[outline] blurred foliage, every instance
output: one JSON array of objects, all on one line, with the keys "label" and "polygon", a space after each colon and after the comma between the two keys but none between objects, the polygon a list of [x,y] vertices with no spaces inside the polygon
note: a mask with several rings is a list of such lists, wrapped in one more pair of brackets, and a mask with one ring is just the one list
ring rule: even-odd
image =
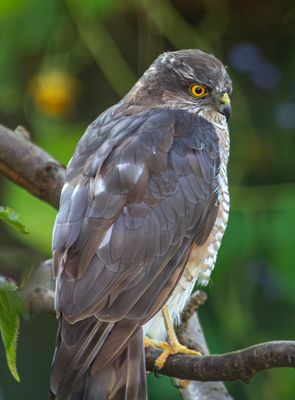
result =
[{"label": "blurred foliage", "polygon": [[[30,131],[35,141],[63,163],[67,163],[83,130],[97,115],[120,99],[160,52],[195,47],[212,52],[226,63],[234,83],[233,112],[231,121],[232,145],[229,172],[232,207],[228,227],[209,288],[209,300],[200,313],[211,351],[219,353],[236,349],[262,341],[277,339],[294,339],[293,319],[295,302],[294,256],[295,192],[294,170],[295,98],[295,62],[294,43],[295,4],[290,1],[265,0],[244,2],[231,0],[83,0],[1,0],[0,5],[0,122],[13,128],[22,123]],[[0,245],[2,266],[7,274],[15,276],[17,268],[25,267],[50,254],[51,231],[56,211],[7,181],[1,181],[1,203],[17,209],[31,234],[21,236],[8,230],[1,224],[2,239]],[[0,399],[11,400],[17,398],[41,399],[47,396],[48,379],[56,326],[54,318],[41,316],[23,324],[23,333],[20,338],[19,365],[22,378],[17,386],[0,362]],[[239,400],[251,399],[286,400],[294,398],[295,389],[294,370],[275,370],[262,373],[249,385],[238,382],[228,384],[232,395]],[[149,376],[150,399],[178,399],[179,395],[168,379]]]},{"label": "blurred foliage", "polygon": [[25,234],[29,233],[27,229],[24,224],[22,224],[19,220],[19,216],[12,208],[0,206],[0,219],[6,222],[7,223],[17,231],[21,233]]},{"label": "blurred foliage", "polygon": [[18,382],[20,381],[16,365],[16,350],[19,331],[20,317],[23,313],[23,303],[17,291],[17,287],[12,283],[2,279],[0,281],[0,330],[6,354],[7,363],[10,371],[15,380]]}]

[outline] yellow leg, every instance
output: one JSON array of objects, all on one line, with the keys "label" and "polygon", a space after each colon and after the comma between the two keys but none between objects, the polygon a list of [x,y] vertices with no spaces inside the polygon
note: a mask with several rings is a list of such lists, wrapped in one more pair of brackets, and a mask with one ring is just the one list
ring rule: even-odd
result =
[{"label": "yellow leg", "polygon": [[168,344],[165,342],[159,341],[148,338],[150,337],[145,336],[144,339],[144,347],[148,347],[161,348]]},{"label": "yellow leg", "polygon": [[158,369],[162,369],[169,355],[180,354],[198,355],[199,356],[202,354],[194,350],[189,349],[179,343],[173,327],[172,321],[171,321],[167,305],[162,308],[162,312],[166,327],[167,333],[167,342],[161,342],[155,341],[145,337],[144,343],[145,347],[154,347],[162,349],[163,351],[156,361],[155,365]]}]

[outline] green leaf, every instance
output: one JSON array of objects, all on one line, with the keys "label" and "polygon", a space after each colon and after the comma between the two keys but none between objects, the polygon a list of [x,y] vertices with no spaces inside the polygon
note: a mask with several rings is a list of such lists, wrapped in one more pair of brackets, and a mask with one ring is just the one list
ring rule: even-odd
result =
[{"label": "green leaf", "polygon": [[15,285],[15,284],[7,282],[6,280],[0,279],[0,331],[4,346],[8,366],[11,373],[18,383],[20,380],[17,370],[16,363],[16,354],[17,342],[19,331],[20,316],[23,312],[24,309],[22,301]]},{"label": "green leaf", "polygon": [[56,214],[56,210],[50,206],[48,204],[33,196],[26,191],[11,182],[7,180],[5,183],[4,196],[5,203],[10,205],[15,209],[19,210],[20,214],[24,216],[24,220],[30,231],[30,235],[18,235],[18,240],[20,240],[27,245],[44,253],[46,257],[51,256],[51,241],[52,231]]},{"label": "green leaf", "polygon": [[27,229],[24,224],[22,224],[19,220],[19,215],[12,209],[8,207],[4,207],[0,206],[0,219],[1,219],[7,223],[20,233],[27,234],[29,233]]}]

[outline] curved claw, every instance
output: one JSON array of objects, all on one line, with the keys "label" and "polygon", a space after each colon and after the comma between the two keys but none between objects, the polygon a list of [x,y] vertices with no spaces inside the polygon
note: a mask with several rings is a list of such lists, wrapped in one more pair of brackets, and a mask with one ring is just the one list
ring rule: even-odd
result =
[{"label": "curved claw", "polygon": [[159,356],[155,362],[155,366],[159,369],[162,369],[167,359],[170,355],[181,354],[200,356],[201,354],[200,352],[193,350],[189,349],[177,342],[177,343],[170,344],[165,342],[165,346],[161,347],[163,351],[160,356]]},{"label": "curved claw", "polygon": [[193,350],[189,349],[178,342],[178,340],[174,341],[170,343],[157,341],[151,339],[147,337],[145,337],[144,342],[144,346],[147,347],[154,347],[163,350],[160,356],[156,359],[155,363],[155,367],[160,370],[164,366],[167,359],[170,355],[180,354],[184,354],[200,356],[201,354],[200,352]]}]

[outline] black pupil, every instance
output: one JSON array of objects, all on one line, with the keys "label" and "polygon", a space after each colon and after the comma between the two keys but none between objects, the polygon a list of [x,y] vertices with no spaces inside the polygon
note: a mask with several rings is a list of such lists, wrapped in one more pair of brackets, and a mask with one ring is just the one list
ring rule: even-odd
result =
[{"label": "black pupil", "polygon": [[195,89],[195,93],[197,94],[201,94],[203,91],[204,90],[200,87],[196,87]]}]

